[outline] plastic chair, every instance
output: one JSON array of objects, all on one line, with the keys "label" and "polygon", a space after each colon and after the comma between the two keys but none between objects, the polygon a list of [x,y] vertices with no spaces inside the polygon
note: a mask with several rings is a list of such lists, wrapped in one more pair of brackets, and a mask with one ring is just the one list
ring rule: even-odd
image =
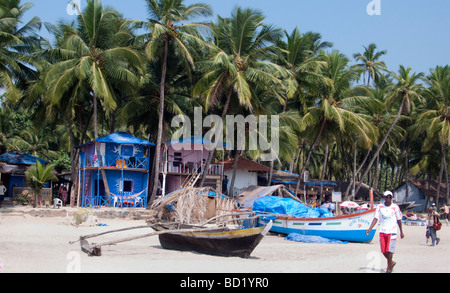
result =
[{"label": "plastic chair", "polygon": [[57,206],[59,210],[59,207],[62,207],[63,203],[61,199],[55,198],[53,200],[54,204],[54,208],[57,208]]}]

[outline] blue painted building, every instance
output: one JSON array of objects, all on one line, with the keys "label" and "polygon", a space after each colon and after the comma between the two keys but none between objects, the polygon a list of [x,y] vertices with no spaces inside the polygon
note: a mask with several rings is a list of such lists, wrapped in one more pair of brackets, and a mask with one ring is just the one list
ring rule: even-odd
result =
[{"label": "blue painted building", "polygon": [[[7,199],[13,197],[13,187],[17,187],[20,188],[28,186],[26,179],[25,173],[31,165],[35,165],[37,160],[44,164],[48,164],[49,162],[29,154],[27,154],[17,151],[13,151],[0,155],[0,181],[2,181],[7,189],[5,196]],[[49,181],[43,188],[50,188],[50,182]]]},{"label": "blue painted building", "polygon": [[148,141],[137,138],[128,133],[122,132],[118,132],[77,147],[80,152],[79,171],[79,191],[78,206],[85,207],[146,207],[148,195],[148,188],[150,164],[150,151],[154,144]]}]

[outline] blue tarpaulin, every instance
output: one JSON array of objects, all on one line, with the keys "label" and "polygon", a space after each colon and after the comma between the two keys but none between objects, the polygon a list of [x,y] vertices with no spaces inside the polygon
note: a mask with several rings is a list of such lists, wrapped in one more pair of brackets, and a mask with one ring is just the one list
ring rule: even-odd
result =
[{"label": "blue tarpaulin", "polygon": [[[182,143],[204,144],[212,144],[213,142],[209,141],[211,140],[206,139],[202,136],[191,136],[189,137],[183,137],[176,140],[172,140],[168,142],[167,141],[168,145],[172,145]],[[226,146],[230,146],[230,145],[224,142],[218,142],[218,145]]]},{"label": "blue tarpaulin", "polygon": [[253,211],[268,214],[274,213],[272,214],[290,215],[295,218],[312,218],[335,217],[328,209],[320,208],[310,208],[299,202],[293,199],[289,198],[283,198],[275,196],[266,196],[258,199],[254,202],[252,207]]},{"label": "blue tarpaulin", "polygon": [[146,140],[140,139],[131,135],[131,134],[124,132],[117,132],[101,138],[96,139],[98,142],[109,143],[126,144],[145,145],[149,145],[153,146],[156,145]]},{"label": "blue tarpaulin", "polygon": [[345,244],[349,243],[346,241],[342,241],[334,239],[330,239],[319,236],[308,235],[304,235],[296,233],[292,233],[285,237],[285,240],[300,242],[311,243],[330,243]]},{"label": "blue tarpaulin", "polygon": [[[106,143],[110,143],[134,145],[139,145],[154,146],[156,145],[146,140],[140,139],[131,135],[131,134],[124,132],[118,132],[111,134],[101,138],[96,139],[97,142]],[[81,145],[74,147],[76,148],[80,148],[91,144],[95,142],[91,140],[91,142]]]},{"label": "blue tarpaulin", "polygon": [[25,154],[20,152],[12,152],[10,153],[5,153],[0,156],[0,162],[3,162],[9,164],[15,165],[19,165],[23,164],[24,165],[32,165],[36,164],[36,160],[43,164],[48,164],[49,162],[29,154]]}]

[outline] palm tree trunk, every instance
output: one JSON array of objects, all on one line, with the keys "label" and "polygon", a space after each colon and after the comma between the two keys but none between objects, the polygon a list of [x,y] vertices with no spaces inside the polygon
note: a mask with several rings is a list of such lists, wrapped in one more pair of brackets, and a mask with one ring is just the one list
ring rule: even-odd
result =
[{"label": "palm tree trunk", "polygon": [[309,151],[308,152],[307,158],[302,167],[301,171],[300,171],[296,186],[295,195],[297,195],[299,191],[300,184],[302,176],[302,175],[306,169],[309,164],[310,159],[312,154],[312,152],[320,138],[326,123],[326,122],[325,118],[322,123],[321,127],[318,134],[315,139]]},{"label": "palm tree trunk", "polygon": [[71,171],[71,179],[72,181],[70,197],[70,207],[73,207],[75,198],[75,192],[73,192],[77,189],[78,185],[78,172],[76,172],[76,164],[77,160],[75,160],[74,147],[74,137],[73,126],[73,122],[71,114],[68,114],[68,119],[69,137],[70,149]]},{"label": "palm tree trunk", "polygon": [[405,148],[405,187],[406,185],[405,194],[405,202],[408,202],[409,200],[409,190],[408,186],[409,178],[409,145],[409,137],[407,137],[407,140]]},{"label": "palm tree trunk", "polygon": [[[328,154],[329,150],[329,146],[328,141],[325,146],[325,149],[324,160],[321,175],[320,181],[322,182],[324,180],[326,168],[327,168]],[[323,189],[323,185],[321,183],[320,188],[320,195],[318,196],[322,196]]]},{"label": "palm tree trunk", "polygon": [[444,172],[446,180],[446,201],[447,205],[449,202],[449,198],[450,192],[449,187],[449,179],[447,163],[445,153],[446,155],[446,147],[447,146],[443,145],[443,156],[444,168]]},{"label": "palm tree trunk", "polygon": [[95,91],[93,94],[93,99],[94,119],[93,124],[94,122],[94,128],[95,146],[99,160],[99,166],[101,173],[104,186],[105,192],[106,197],[109,198],[110,196],[110,191],[108,182],[107,177],[105,171],[102,166],[103,166],[102,157],[100,153],[100,147],[98,141],[97,143],[98,135],[98,118],[97,101],[97,97]]},{"label": "palm tree trunk", "polygon": [[359,183],[355,194],[357,194],[362,185],[364,179],[367,175],[371,168],[378,155],[385,143],[391,132],[397,123],[403,110],[404,100],[405,99],[403,99],[395,119],[385,135],[376,152],[366,169]]},{"label": "palm tree trunk", "polygon": [[[206,170],[208,170],[212,160],[215,156],[216,150],[216,148],[213,149],[209,151],[209,152],[207,161],[206,161],[202,176],[201,182],[200,183],[200,187],[203,187],[206,176]],[[221,117],[223,122],[223,120],[228,111],[229,106],[231,98],[232,93],[232,89],[231,86],[228,92],[226,102],[223,109]]]},{"label": "palm tree trunk", "polygon": [[[352,188],[352,192],[353,198],[354,200],[356,195],[355,189],[355,186],[357,178],[356,178],[358,173],[359,173],[367,160],[370,154],[370,151],[368,151],[363,161],[357,170],[354,169],[354,173],[345,193],[345,194],[348,198],[349,191],[351,187]],[[354,168],[356,168],[356,160],[357,150],[355,145],[354,162]]]},{"label": "palm tree trunk", "polygon": [[153,190],[151,194],[150,203],[149,208],[155,199],[158,187],[159,177],[159,167],[160,161],[162,140],[163,124],[164,115],[165,89],[165,84],[167,68],[168,50],[168,37],[167,35],[165,41],[164,56],[162,70],[161,80],[160,87],[160,101],[159,116],[158,129],[157,142],[155,152],[155,156],[154,165],[155,163],[154,172],[154,177]]},{"label": "palm tree trunk", "polygon": [[235,182],[236,174],[239,158],[243,153],[243,150],[236,150],[233,167],[231,183],[230,184],[230,189],[229,196],[232,198],[234,198],[234,186]]},{"label": "palm tree trunk", "polygon": [[[444,165],[445,155],[444,155],[441,160],[440,172],[439,173],[438,183],[436,195],[436,204],[438,204],[439,200],[441,186],[442,178],[444,171]],[[441,149],[442,151],[442,146]]]},{"label": "palm tree trunk", "polygon": [[270,162],[270,166],[268,178],[267,186],[270,186],[271,184],[272,176],[273,174],[274,160],[271,160]]},{"label": "palm tree trunk", "polygon": [[97,97],[95,91],[93,94],[93,121],[94,135],[95,141],[98,137],[98,119],[97,114],[98,116],[97,103]]}]

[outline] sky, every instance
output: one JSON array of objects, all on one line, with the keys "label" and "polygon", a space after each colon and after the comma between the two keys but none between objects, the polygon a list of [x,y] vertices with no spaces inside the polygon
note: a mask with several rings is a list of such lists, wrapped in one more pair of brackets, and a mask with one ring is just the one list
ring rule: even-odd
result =
[{"label": "sky", "polygon": [[[310,31],[322,34],[322,41],[328,41],[334,44],[332,50],[338,50],[353,60],[353,53],[364,53],[364,47],[374,42],[379,50],[387,50],[387,54],[381,58],[391,71],[398,72],[399,66],[412,67],[414,72],[423,72],[428,74],[430,69],[440,65],[444,66],[450,63],[450,0],[291,0],[184,0],[185,5],[199,2],[209,4],[213,10],[213,15],[209,20],[216,20],[218,14],[222,17],[229,17],[234,7],[251,8],[260,10],[265,16],[265,23],[276,26],[290,33],[296,27],[302,32]],[[72,20],[76,16],[66,9],[70,0],[22,0],[22,2],[31,2],[34,6],[25,16],[30,18],[37,15],[42,21],[53,23],[61,19]],[[102,0],[103,5],[113,7],[119,11],[127,18],[144,20],[148,17],[145,0]],[[86,5],[84,0],[73,0],[81,2],[81,8]],[[41,34],[45,37],[50,37],[44,30]]]}]

